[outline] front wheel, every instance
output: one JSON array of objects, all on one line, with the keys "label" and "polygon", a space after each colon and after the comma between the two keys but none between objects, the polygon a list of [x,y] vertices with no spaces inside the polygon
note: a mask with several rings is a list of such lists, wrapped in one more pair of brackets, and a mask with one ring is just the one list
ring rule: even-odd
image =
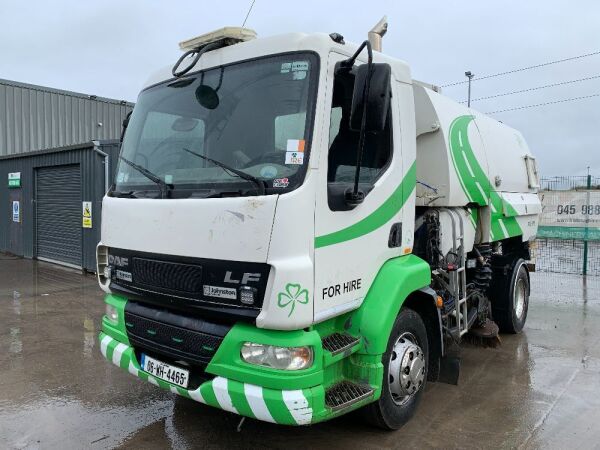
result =
[{"label": "front wheel", "polygon": [[423,392],[427,377],[428,367],[428,345],[426,328],[419,314],[409,308],[404,308],[397,317],[391,332],[386,351],[383,356],[384,371],[382,392],[378,401],[363,408],[363,413],[367,421],[374,425],[387,430],[396,430],[403,426],[414,414]]}]

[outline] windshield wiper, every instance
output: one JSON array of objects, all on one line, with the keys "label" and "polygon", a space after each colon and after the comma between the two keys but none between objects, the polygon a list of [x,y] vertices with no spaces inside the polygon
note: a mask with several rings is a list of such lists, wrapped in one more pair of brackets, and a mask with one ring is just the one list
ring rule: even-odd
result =
[{"label": "windshield wiper", "polygon": [[119,156],[120,159],[149,179],[158,185],[160,189],[161,198],[166,198],[168,193],[171,188],[172,190],[174,185],[168,184],[157,175],[145,168],[122,156]]},{"label": "windshield wiper", "polygon": [[113,197],[126,198],[139,198],[135,195],[135,191],[119,191],[112,189],[109,194]]},{"label": "windshield wiper", "polygon": [[201,154],[188,149],[184,147],[182,147],[183,150],[191,154],[201,158],[214,164],[219,167],[236,175],[243,179],[247,180],[253,183],[259,187],[259,194],[264,195],[266,191],[265,182],[247,173],[231,167],[221,162]]}]

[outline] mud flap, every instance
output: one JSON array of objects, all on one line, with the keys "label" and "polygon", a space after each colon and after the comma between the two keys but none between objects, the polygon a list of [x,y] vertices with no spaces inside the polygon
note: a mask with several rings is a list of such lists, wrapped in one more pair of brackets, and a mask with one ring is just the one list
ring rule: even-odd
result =
[{"label": "mud flap", "polygon": [[440,366],[438,382],[450,384],[454,385],[458,385],[459,376],[460,372],[460,357],[448,354],[441,358],[440,359]]}]

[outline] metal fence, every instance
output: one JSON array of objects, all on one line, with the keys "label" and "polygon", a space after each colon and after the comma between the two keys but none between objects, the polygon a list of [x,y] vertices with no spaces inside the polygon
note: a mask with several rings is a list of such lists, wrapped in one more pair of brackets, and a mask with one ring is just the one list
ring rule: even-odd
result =
[{"label": "metal fence", "polygon": [[534,252],[536,259],[536,270],[542,272],[556,272],[583,275],[584,269],[585,245],[587,241],[587,264],[585,268],[586,275],[600,275],[600,242],[569,239],[565,240],[552,238],[537,238]]},{"label": "metal fence", "polygon": [[[540,190],[551,191],[574,190],[588,189],[588,176],[582,175],[584,176],[564,176],[542,177],[540,183]],[[590,176],[589,175],[590,181],[589,180],[590,188],[596,190],[600,189],[600,177]]]},{"label": "metal fence", "polygon": [[[537,237],[534,253],[536,260],[536,270],[543,272],[555,272],[575,274],[600,276],[600,243],[596,229],[590,228],[586,218],[584,233],[582,227],[550,227],[555,233],[545,237]],[[580,191],[588,192],[593,195],[587,195],[588,201],[583,205],[573,206],[578,214],[582,208],[584,212],[595,212],[595,205],[600,194],[600,177],[589,176],[563,176],[545,177],[541,179],[540,198],[545,209],[556,207],[556,205],[545,204],[545,200],[549,202],[564,198],[564,202],[559,200],[558,212],[567,211],[569,192],[577,191],[580,198],[584,194]],[[540,226],[547,229],[539,231],[538,236],[545,236],[548,227]],[[594,204],[593,209],[588,203]],[[559,194],[555,191],[564,191]]]}]

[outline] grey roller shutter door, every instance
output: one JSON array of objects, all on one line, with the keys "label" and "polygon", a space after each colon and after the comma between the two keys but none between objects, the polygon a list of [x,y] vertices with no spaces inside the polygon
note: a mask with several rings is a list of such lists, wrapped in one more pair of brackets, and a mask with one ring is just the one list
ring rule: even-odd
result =
[{"label": "grey roller shutter door", "polygon": [[82,265],[82,242],[81,219],[82,215],[81,190],[81,177],[79,165],[68,165],[37,169],[36,178],[36,250],[37,257],[65,263],[79,267]]}]

